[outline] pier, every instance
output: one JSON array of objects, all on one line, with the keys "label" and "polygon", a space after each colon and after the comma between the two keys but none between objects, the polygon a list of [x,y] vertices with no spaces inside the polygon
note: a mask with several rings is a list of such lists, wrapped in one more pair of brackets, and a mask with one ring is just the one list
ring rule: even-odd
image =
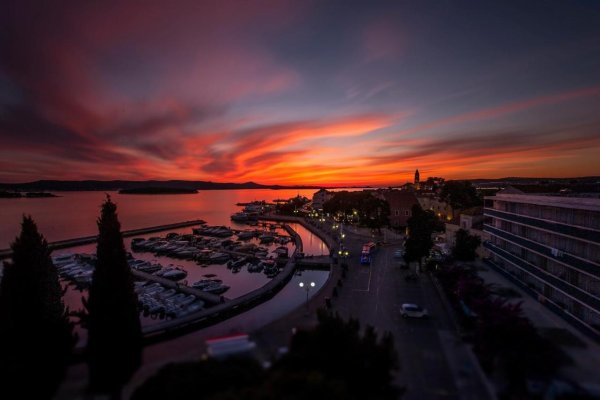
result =
[{"label": "pier", "polygon": [[306,269],[315,270],[330,270],[332,261],[331,257],[327,256],[310,256],[302,258],[296,260],[296,265],[297,269],[301,269],[302,270]]},{"label": "pier", "polygon": [[[136,229],[124,231],[122,233],[123,238],[167,230],[205,224],[205,220],[197,220],[193,220],[170,224]],[[89,236],[52,242],[49,245],[50,250],[60,249],[78,246],[97,242],[98,235]],[[12,257],[12,249],[4,249],[0,251],[0,260]]]},{"label": "pier", "polygon": [[197,298],[211,304],[217,304],[221,302],[228,301],[226,298],[210,293],[205,292],[186,285],[180,284],[165,278],[133,269],[132,270],[132,274],[139,279],[160,283],[163,287],[175,289],[179,292],[193,295]]}]

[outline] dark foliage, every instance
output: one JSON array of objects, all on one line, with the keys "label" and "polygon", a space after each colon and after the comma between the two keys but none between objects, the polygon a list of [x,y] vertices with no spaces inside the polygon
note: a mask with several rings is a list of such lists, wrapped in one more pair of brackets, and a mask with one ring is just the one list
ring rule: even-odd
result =
[{"label": "dark foliage", "polygon": [[361,337],[359,323],[353,319],[347,322],[324,311],[319,311],[319,326],[313,331],[301,331],[294,336],[288,353],[267,370],[262,370],[256,362],[246,359],[236,359],[220,362],[213,360],[167,366],[141,386],[134,394],[133,400],[161,399],[162,400],[200,398],[215,400],[272,400],[285,399],[296,400],[325,398],[332,400],[361,399],[397,399],[401,393],[391,387],[392,371],[398,368],[398,362],[391,335],[385,334],[379,341],[376,332],[368,326]]},{"label": "dark foliage", "polygon": [[[347,398],[393,398],[394,393],[390,391],[391,371],[398,368],[398,361],[394,348],[392,336],[388,333],[384,334],[380,342],[373,328],[368,325],[361,337],[360,332],[360,324],[354,319],[347,322],[338,317],[322,311],[318,314],[319,324],[314,331],[297,333],[293,338],[288,355],[282,359],[277,367],[287,375],[293,376],[300,373],[310,376],[322,376],[326,381],[337,382],[340,389],[345,388]],[[369,386],[363,383],[369,381]]]},{"label": "dark foliage", "polygon": [[87,311],[88,341],[87,352],[90,375],[90,389],[95,392],[117,394],[139,366],[141,361],[141,329],[137,306],[137,297],[134,291],[132,274],[127,261],[115,205],[108,196],[102,207],[101,216],[98,220],[99,235],[97,247],[97,262],[89,292],[89,299],[86,305]]},{"label": "dark foliage", "polygon": [[325,212],[334,215],[340,215],[345,221],[351,221],[358,218],[359,224],[373,229],[378,229],[389,224],[390,207],[387,201],[378,198],[374,196],[372,191],[357,191],[353,192],[341,191],[336,193],[329,201],[325,202],[323,207]]},{"label": "dark foliage", "polygon": [[[211,398],[227,398],[231,395],[237,395],[255,384],[264,380],[266,374],[256,360],[245,358],[222,361],[211,359],[200,362],[191,362],[167,365],[138,388],[132,396],[132,400],[146,400],[150,399],[171,400],[204,399]],[[233,398],[247,398],[247,394],[242,397],[230,397]]]},{"label": "dark foliage", "polygon": [[10,246],[13,252],[12,262],[5,263],[4,272],[0,288],[0,375],[2,379],[2,390],[4,394],[19,393],[18,398],[48,399],[53,397],[65,374],[67,364],[76,339],[73,335],[73,325],[68,318],[68,311],[65,307],[62,298],[63,292],[59,282],[57,272],[52,263],[46,240],[38,232],[37,227],[31,217],[23,217],[21,233]]},{"label": "dark foliage", "polygon": [[430,186],[433,191],[437,191],[440,187],[440,186],[444,184],[445,179],[440,177],[428,177],[424,184],[427,186]]},{"label": "dark foliage", "polygon": [[472,330],[475,352],[484,370],[489,373],[497,371],[503,375],[507,383],[504,395],[511,397],[526,396],[526,379],[550,378],[555,374],[559,367],[568,361],[563,352],[549,341],[541,337],[533,325],[523,315],[520,303],[512,304],[493,296],[492,288],[484,283],[473,270],[461,267],[444,267],[436,274],[457,310],[461,309],[459,301],[475,312],[476,317],[475,321],[462,319],[463,327]]},{"label": "dark foliage", "polygon": [[475,187],[468,181],[447,181],[442,188],[440,194],[441,199],[448,203],[454,210],[465,209],[476,206],[482,205],[482,200],[477,194]]},{"label": "dark foliage", "polygon": [[304,205],[310,201],[305,197],[301,196],[297,196],[290,199],[286,202],[277,204],[276,208],[276,212],[279,214],[286,215],[297,216],[300,211]]},{"label": "dark foliage", "polygon": [[481,243],[481,239],[477,236],[469,234],[469,232],[463,229],[459,229],[456,234],[456,243],[452,250],[452,255],[455,260],[462,261],[472,261],[476,259],[477,255],[476,251]]},{"label": "dark foliage", "polygon": [[428,256],[433,246],[433,242],[431,235],[435,232],[444,231],[444,225],[436,216],[432,210],[424,210],[418,205],[412,206],[412,216],[407,220],[408,228],[408,237],[405,243],[405,251],[404,260],[408,263],[413,261],[417,261],[421,267],[422,258]]}]

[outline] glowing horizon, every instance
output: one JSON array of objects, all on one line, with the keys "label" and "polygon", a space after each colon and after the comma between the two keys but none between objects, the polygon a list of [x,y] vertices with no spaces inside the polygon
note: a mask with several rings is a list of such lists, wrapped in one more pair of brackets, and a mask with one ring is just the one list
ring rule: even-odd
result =
[{"label": "glowing horizon", "polygon": [[0,182],[15,183],[46,179],[69,180],[201,180],[219,182],[255,182],[267,185],[357,186],[396,186],[412,180],[417,167],[423,179],[433,175],[456,180],[515,176],[557,178],[600,175],[600,17],[600,4],[572,6],[552,1],[527,8],[508,4],[459,2],[452,9],[430,2],[375,1],[351,6],[343,2],[284,1],[236,2],[201,2],[182,0],[176,2],[144,4],[126,1],[97,5],[78,2],[56,6],[14,1],[0,19],[5,32],[0,39]]}]

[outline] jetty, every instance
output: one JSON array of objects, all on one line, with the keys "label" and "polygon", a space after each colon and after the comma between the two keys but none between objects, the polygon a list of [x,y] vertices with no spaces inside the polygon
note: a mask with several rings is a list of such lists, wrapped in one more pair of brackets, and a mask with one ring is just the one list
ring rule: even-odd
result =
[{"label": "jetty", "polygon": [[197,298],[211,304],[216,304],[230,300],[221,296],[199,290],[184,284],[180,284],[171,280],[155,275],[144,272],[134,269],[132,269],[132,274],[136,277],[143,280],[160,283],[164,288],[174,289],[182,293],[194,295]]},{"label": "jetty", "polygon": [[[199,219],[193,220],[169,224],[136,229],[123,231],[122,234],[123,237],[128,237],[179,228],[205,224],[206,221]],[[53,250],[78,246],[97,242],[98,236],[94,235],[95,236],[89,236],[52,242],[49,244],[49,248]],[[12,257],[12,249],[4,249],[0,251],[0,260]]]},{"label": "jetty", "polygon": [[300,258],[296,260],[296,265],[297,269],[303,270],[307,269],[312,270],[330,270],[332,261],[331,257],[327,256],[307,256],[309,257]]}]

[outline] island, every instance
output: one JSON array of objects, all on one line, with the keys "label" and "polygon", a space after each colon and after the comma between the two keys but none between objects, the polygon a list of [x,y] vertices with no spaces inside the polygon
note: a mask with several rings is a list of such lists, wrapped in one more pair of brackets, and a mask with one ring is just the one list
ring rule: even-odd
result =
[{"label": "island", "polygon": [[122,189],[117,193],[122,194],[126,194],[149,195],[166,195],[177,194],[196,194],[199,192],[195,189],[183,188],[157,187],[143,187],[141,188]]},{"label": "island", "polygon": [[51,193],[45,192],[31,192],[23,193],[19,192],[1,191],[0,189],[0,198],[44,198],[59,197]]}]

